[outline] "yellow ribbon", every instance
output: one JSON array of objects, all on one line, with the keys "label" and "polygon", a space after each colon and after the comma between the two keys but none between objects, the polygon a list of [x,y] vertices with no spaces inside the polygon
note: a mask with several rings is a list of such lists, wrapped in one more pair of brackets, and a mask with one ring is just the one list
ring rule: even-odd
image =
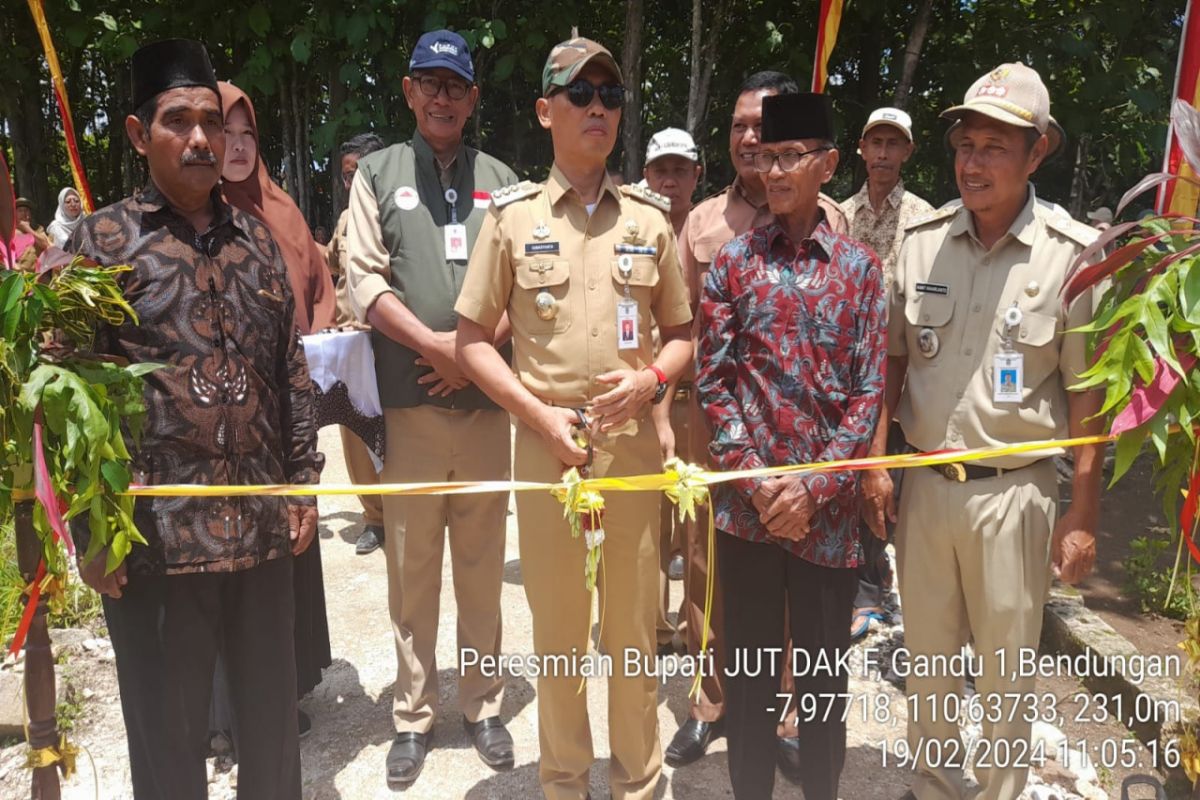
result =
[{"label": "yellow ribbon", "polygon": [[391,483],[362,485],[350,484],[299,485],[295,484],[233,485],[167,484],[153,486],[131,485],[124,495],[143,497],[194,497],[356,495],[443,495],[519,491],[656,491],[679,490],[681,474],[687,474],[686,486],[700,483],[708,486],[734,480],[763,478],[777,475],[880,468],[901,469],[954,463],[982,461],[1014,455],[1039,454],[1045,456],[1063,448],[1105,443],[1116,440],[1116,435],[1101,434],[1061,440],[1044,440],[1012,445],[1000,445],[963,450],[943,451],[934,454],[918,453],[717,472],[704,470],[694,465],[684,465],[684,473],[678,470],[624,477],[581,478],[576,482],[482,481]]},{"label": "yellow ribbon", "polygon": [[27,754],[26,767],[30,769],[44,768],[59,764],[64,779],[69,780],[74,774],[76,770],[76,762],[79,752],[79,748],[69,742],[64,734],[60,734],[60,740],[58,745],[39,748],[30,748]]}]

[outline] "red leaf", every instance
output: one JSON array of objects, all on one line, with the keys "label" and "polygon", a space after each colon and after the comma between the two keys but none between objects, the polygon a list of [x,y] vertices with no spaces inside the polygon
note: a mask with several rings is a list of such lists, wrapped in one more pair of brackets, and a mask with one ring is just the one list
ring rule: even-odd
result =
[{"label": "red leaf", "polygon": [[1193,558],[1200,564],[1200,550],[1195,543],[1193,531],[1195,523],[1198,500],[1200,500],[1200,465],[1193,464],[1193,470],[1185,502],[1180,515],[1180,533],[1186,543]]},{"label": "red leaf", "polygon": [[1119,215],[1130,202],[1143,193],[1161,184],[1180,179],[1200,186],[1200,181],[1190,176],[1184,176],[1161,172],[1159,173],[1152,173],[1146,176],[1125,193],[1118,204],[1114,215]]},{"label": "red leaf", "polygon": [[[1138,427],[1150,420],[1162,407],[1181,380],[1180,374],[1169,368],[1161,358],[1156,358],[1154,378],[1149,385],[1140,385],[1133,391],[1130,401],[1114,419],[1109,432],[1115,436]],[[1179,357],[1180,365],[1185,373],[1193,367],[1197,360],[1195,355],[1185,352]]]},{"label": "red leaf", "polygon": [[1083,250],[1070,267],[1064,281],[1064,285],[1070,282],[1074,275],[1096,257],[1101,251],[1118,238],[1141,225],[1141,221],[1131,221],[1115,225],[1104,231],[1089,245]]},{"label": "red leaf", "polygon": [[[1072,276],[1063,286],[1064,305],[1068,305],[1086,289],[1096,284],[1133,260],[1145,250],[1162,239],[1174,235],[1174,233],[1163,233],[1135,241],[1119,248],[1102,261],[1082,269]],[[1086,249],[1080,258],[1087,253]]]}]

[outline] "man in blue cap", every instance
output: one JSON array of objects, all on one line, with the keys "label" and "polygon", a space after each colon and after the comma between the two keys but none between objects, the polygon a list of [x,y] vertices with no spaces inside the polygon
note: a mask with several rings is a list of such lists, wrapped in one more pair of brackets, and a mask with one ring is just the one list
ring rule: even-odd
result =
[{"label": "man in blue cap", "polygon": [[[463,130],[479,99],[469,48],[461,36],[443,29],[422,35],[414,48],[403,90],[417,125],[411,140],[362,157],[350,189],[346,279],[350,304],[358,320],[370,323],[387,440],[382,482],[507,480],[510,473],[509,416],[465,377],[455,361],[456,302],[471,251],[494,190],[518,182],[508,166],[464,144]],[[386,760],[389,785],[408,786],[419,776],[430,745],[438,698],[436,648],[444,545],[448,531],[458,612],[457,636],[461,662],[474,663],[501,654],[501,597],[508,494],[490,494],[422,497],[384,496],[383,509],[390,606],[398,663],[393,710],[397,735]],[[484,762],[495,769],[513,765],[513,741],[499,718],[504,680],[474,667],[461,670],[458,693],[467,734]],[[497,332],[497,344],[508,340],[508,321]]]}]

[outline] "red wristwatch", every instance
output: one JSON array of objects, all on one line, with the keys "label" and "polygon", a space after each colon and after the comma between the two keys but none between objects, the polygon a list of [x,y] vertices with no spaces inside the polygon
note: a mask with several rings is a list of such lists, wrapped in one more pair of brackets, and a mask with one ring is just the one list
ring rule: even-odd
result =
[{"label": "red wristwatch", "polygon": [[657,379],[657,384],[655,394],[652,400],[652,404],[658,404],[662,402],[666,395],[668,384],[667,377],[664,371],[653,363],[644,368],[653,372]]}]

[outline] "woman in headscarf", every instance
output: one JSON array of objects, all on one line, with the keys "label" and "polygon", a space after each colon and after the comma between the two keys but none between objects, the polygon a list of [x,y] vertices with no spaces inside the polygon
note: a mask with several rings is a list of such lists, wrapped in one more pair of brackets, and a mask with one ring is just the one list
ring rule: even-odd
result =
[{"label": "woman in headscarf", "polygon": [[[310,235],[308,225],[290,196],[271,180],[259,153],[255,112],[246,94],[230,83],[219,83],[225,121],[226,151],[222,174],[222,191],[229,203],[266,223],[283,257],[295,300],[295,323],[302,336],[334,325],[335,293],[324,253]],[[319,536],[301,555],[294,557],[295,647],[298,697],[303,697],[321,682],[321,670],[332,664],[321,562]],[[233,730],[225,671],[217,668],[209,729],[215,734]],[[311,724],[303,710],[299,714],[300,734],[306,734]]]},{"label": "woman in headscarf", "polygon": [[61,190],[58,196],[58,203],[54,219],[47,228],[47,232],[54,246],[64,248],[76,229],[83,220],[84,216],[80,197],[76,189],[68,187]]},{"label": "woman in headscarf", "polygon": [[306,335],[334,325],[335,299],[332,279],[324,252],[312,237],[305,219],[291,197],[271,179],[259,153],[257,124],[254,109],[245,93],[230,83],[220,82],[219,86],[225,118],[226,150],[222,184],[223,193],[230,204],[258,218],[268,226],[282,254],[295,300],[295,320],[300,333]]}]

